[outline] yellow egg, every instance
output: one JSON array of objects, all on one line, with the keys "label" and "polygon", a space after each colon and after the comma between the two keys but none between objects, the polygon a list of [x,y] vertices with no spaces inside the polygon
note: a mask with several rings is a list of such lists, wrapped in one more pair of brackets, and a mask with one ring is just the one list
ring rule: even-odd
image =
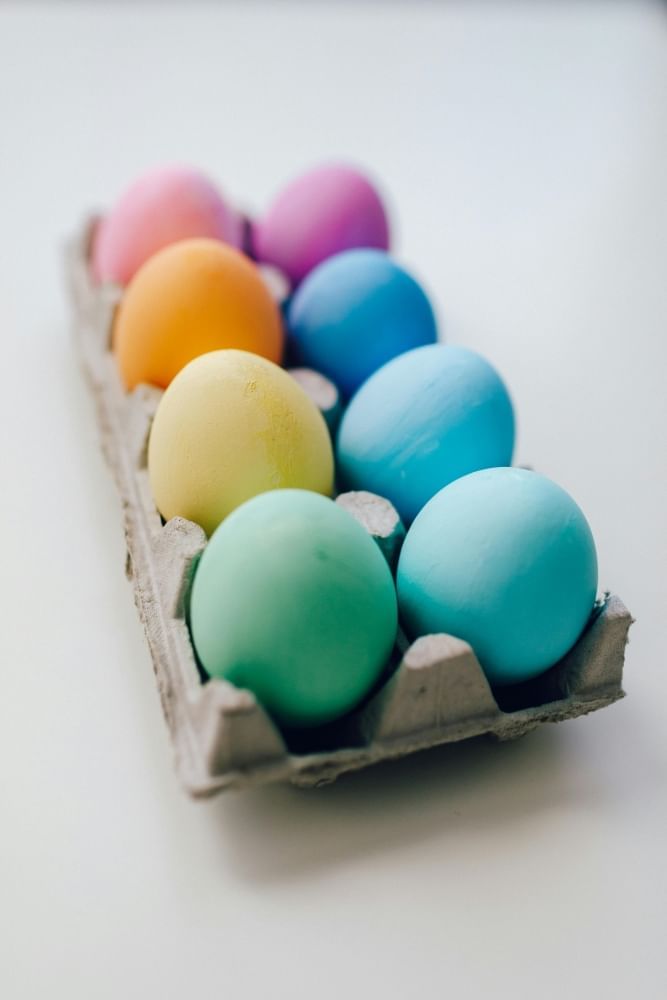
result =
[{"label": "yellow egg", "polygon": [[166,520],[178,515],[199,523],[209,536],[226,515],[252,496],[274,489],[296,487],[330,496],[333,489],[333,456],[329,433],[320,411],[293,378],[271,361],[244,351],[229,349],[204,354],[187,364],[168,386],[158,406],[149,439],[148,464],[151,486],[158,510]]}]

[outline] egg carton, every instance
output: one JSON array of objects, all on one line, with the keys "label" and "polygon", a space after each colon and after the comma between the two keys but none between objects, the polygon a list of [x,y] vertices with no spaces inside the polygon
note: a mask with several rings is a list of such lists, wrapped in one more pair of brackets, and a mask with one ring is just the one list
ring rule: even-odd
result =
[{"label": "egg carton", "polygon": [[[186,790],[194,797],[206,797],[222,790],[285,780],[302,787],[329,783],[343,773],[440,744],[486,735],[498,740],[515,739],[542,724],[573,718],[607,706],[623,696],[622,675],[626,642],[632,618],[620,599],[608,594],[596,604],[587,627],[575,646],[557,665],[530,682],[492,691],[470,644],[446,633],[424,636],[411,643],[400,633],[394,654],[379,683],[358,709],[333,724],[309,730],[281,733],[250,691],[238,689],[226,681],[206,678],[197,661],[187,625],[188,594],[196,563],[207,542],[201,527],[178,516],[164,524],[152,500],[147,471],[147,440],[161,391],[143,384],[128,394],[122,386],[110,348],[113,317],[121,290],[93,285],[88,264],[88,253],[95,220],[89,220],[67,247],[67,274],[72,303],[76,344],[95,398],[103,451],[114,473],[123,506],[127,547],[126,569],[149,645],[162,704],[174,747],[177,771]],[[397,514],[387,500],[365,493],[347,493],[337,498],[376,538],[391,565],[395,565],[404,531]],[[316,376],[299,373],[301,384],[319,394],[323,407],[336,405]]]}]

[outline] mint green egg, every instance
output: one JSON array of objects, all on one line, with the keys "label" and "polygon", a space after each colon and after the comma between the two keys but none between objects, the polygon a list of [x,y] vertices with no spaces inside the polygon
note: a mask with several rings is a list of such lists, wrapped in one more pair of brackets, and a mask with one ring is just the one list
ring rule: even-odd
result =
[{"label": "mint green egg", "polygon": [[374,540],[354,518],[330,499],[308,491],[284,489],[258,495],[237,508],[214,532],[201,558],[193,582],[190,605],[190,625],[193,642],[202,665],[211,677],[226,679],[238,687],[251,690],[277,723],[284,726],[312,726],[330,721],[354,708],[375,684],[392,651],[397,629],[397,605],[394,584],[388,565]]}]

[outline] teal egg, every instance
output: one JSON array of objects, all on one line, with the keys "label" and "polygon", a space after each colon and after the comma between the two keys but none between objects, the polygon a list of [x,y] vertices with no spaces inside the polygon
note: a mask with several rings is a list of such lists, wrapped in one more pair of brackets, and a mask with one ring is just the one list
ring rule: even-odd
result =
[{"label": "teal egg", "polygon": [[491,684],[501,685],[531,679],[557,662],[576,642],[592,612],[597,589],[597,558],[592,532],[580,508],[562,488],[539,474],[522,469],[498,468],[471,473],[444,488],[425,506],[406,535],[398,566],[397,585],[401,618],[410,636],[446,632],[470,642]]},{"label": "teal egg", "polygon": [[390,655],[397,631],[397,604],[394,584],[389,567],[374,540],[354,518],[330,499],[307,491],[284,489],[258,495],[234,510],[214,532],[201,558],[194,578],[190,604],[190,628],[195,649],[208,674],[252,691],[277,722],[285,726],[312,726],[330,721],[354,708],[375,684]]},{"label": "teal egg", "polygon": [[342,419],[337,440],[337,463],[341,487],[348,490],[367,490],[389,498],[405,522],[410,522],[432,496],[453,480],[479,469],[510,464],[514,445],[514,416],[510,398],[502,380],[491,364],[478,354],[462,347],[434,344],[411,350],[390,361],[372,375],[354,395]]}]

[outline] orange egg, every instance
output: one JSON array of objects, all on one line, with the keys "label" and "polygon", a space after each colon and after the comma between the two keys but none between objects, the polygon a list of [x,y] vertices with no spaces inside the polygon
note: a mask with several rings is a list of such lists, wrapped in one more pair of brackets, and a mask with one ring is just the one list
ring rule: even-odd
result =
[{"label": "orange egg", "polygon": [[127,287],[118,309],[113,332],[113,348],[124,383],[131,390],[141,381],[165,388],[188,362],[205,353],[224,348],[235,348],[258,354],[278,364],[282,358],[283,334],[280,313],[255,265],[240,252],[216,240],[197,238],[174,244],[158,252],[139,269]]}]

